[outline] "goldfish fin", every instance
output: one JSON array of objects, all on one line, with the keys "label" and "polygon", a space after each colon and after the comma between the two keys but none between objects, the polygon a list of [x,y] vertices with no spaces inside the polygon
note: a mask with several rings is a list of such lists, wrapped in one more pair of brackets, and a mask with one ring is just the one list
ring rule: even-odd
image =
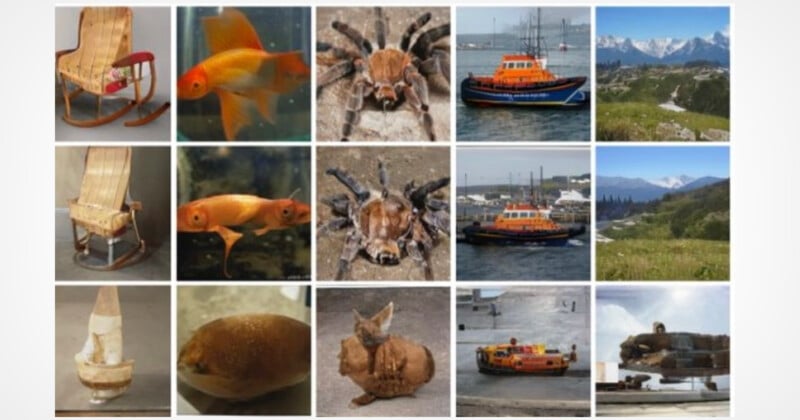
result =
[{"label": "goldfish fin", "polygon": [[251,122],[248,110],[247,98],[238,94],[221,89],[215,89],[215,91],[220,98],[221,118],[226,140],[234,140],[241,128],[250,124]]},{"label": "goldfish fin", "polygon": [[213,231],[219,234],[223,240],[225,244],[224,262],[223,269],[224,273],[227,278],[231,278],[231,276],[227,270],[227,262],[230,251],[232,247],[243,235],[240,233],[220,225],[208,230]]},{"label": "goldfish fin", "polygon": [[208,17],[203,19],[204,30],[206,37],[206,43],[212,55],[228,50],[238,48],[247,48],[264,50],[257,33],[246,16],[239,10],[232,8],[224,8],[222,13],[218,16]]},{"label": "goldfish fin", "polygon": [[270,124],[275,125],[276,121],[275,116],[276,116],[278,100],[278,95],[266,89],[260,89],[247,92],[245,95],[256,103],[259,112]]},{"label": "goldfish fin", "polygon": [[272,230],[269,226],[265,226],[265,227],[258,229],[254,230],[253,232],[256,236],[260,236],[265,234],[271,230]]}]

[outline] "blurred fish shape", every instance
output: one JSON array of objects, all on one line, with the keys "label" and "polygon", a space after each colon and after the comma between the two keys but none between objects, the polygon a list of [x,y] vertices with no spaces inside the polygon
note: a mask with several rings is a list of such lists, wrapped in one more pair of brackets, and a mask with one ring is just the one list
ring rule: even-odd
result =
[{"label": "blurred fish shape", "polygon": [[223,194],[200,199],[184,204],[178,208],[177,227],[178,232],[217,232],[225,243],[225,249],[223,271],[226,277],[230,278],[227,268],[227,261],[231,248],[244,234],[233,230],[228,226],[256,225],[261,227],[253,231],[256,236],[260,236],[272,230],[279,230],[310,222],[311,212],[309,205],[290,198],[282,199],[267,199],[253,195],[233,194]]},{"label": "blurred fish shape", "polygon": [[301,51],[270,53],[265,50],[253,26],[241,11],[226,7],[219,16],[203,18],[203,23],[206,40],[211,56],[196,65],[180,77],[177,83],[177,98],[181,100],[197,100],[212,92],[216,93],[220,101],[221,117],[225,138],[233,141],[241,129],[251,123],[249,106],[254,103],[259,113],[271,124],[276,124],[276,114],[279,95],[291,92],[310,80],[310,69],[303,60]]}]

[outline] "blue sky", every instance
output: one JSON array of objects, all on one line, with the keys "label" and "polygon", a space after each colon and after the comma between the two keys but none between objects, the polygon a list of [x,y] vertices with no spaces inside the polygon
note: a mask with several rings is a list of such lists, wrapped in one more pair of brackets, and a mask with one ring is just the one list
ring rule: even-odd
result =
[{"label": "blue sky", "polygon": [[655,146],[605,147],[599,146],[596,153],[596,171],[599,176],[618,176],[630,178],[656,179],[666,176],[686,175],[693,177],[712,176],[722,178],[729,178],[729,150],[727,146],[698,147],[678,146]]},{"label": "blue sky", "polygon": [[[658,321],[663,322],[668,332],[692,332],[712,334],[730,334],[730,302],[729,285],[690,285],[680,284],[667,286],[598,286],[596,293],[597,300],[596,319],[596,361],[611,362],[619,362],[619,344],[630,335],[651,332],[653,322]],[[729,386],[728,377],[714,377],[721,389]],[[652,387],[659,388],[658,379],[652,379],[648,383]],[[690,384],[668,385],[671,388],[688,388]]]},{"label": "blue sky", "polygon": [[[487,8],[459,7],[456,14],[457,22],[456,34],[469,34],[492,33],[493,17],[497,33],[503,32],[509,26],[518,24],[521,18],[527,19],[530,14],[536,15],[536,8],[502,7],[491,7]],[[590,8],[586,7],[542,7],[542,23],[549,23],[553,22],[560,23],[562,18],[570,20],[574,24],[590,23]]]},{"label": "blue sky", "polygon": [[496,148],[466,147],[457,149],[457,172],[456,185],[463,186],[465,171],[468,175],[468,185],[507,184],[509,181],[509,173],[512,173],[512,183],[517,184],[523,184],[528,185],[530,181],[530,171],[534,172],[535,181],[538,185],[540,164],[544,166],[544,177],[549,178],[555,175],[580,175],[591,171],[589,147],[583,146],[577,147],[549,148]]},{"label": "blue sky", "polygon": [[716,31],[727,30],[730,20],[728,7],[598,7],[596,11],[597,23],[596,32],[598,36],[611,35],[641,40],[669,37],[683,39],[699,36],[704,37]]}]

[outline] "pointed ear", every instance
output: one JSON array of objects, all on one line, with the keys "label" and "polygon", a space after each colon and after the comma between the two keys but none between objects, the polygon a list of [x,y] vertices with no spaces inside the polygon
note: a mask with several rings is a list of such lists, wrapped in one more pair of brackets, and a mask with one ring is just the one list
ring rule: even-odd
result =
[{"label": "pointed ear", "polygon": [[379,325],[382,333],[386,334],[390,326],[393,313],[393,302],[390,303],[374,316],[373,316],[371,320]]},{"label": "pointed ear", "polygon": [[365,320],[361,315],[356,309],[353,309],[354,319],[356,323],[359,323],[364,321]]}]

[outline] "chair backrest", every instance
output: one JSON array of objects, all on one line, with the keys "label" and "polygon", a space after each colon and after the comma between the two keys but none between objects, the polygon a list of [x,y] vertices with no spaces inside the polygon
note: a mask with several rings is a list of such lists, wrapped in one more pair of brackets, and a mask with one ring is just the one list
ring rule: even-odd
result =
[{"label": "chair backrest", "polygon": [[79,38],[77,50],[59,59],[59,71],[68,74],[70,79],[79,81],[84,89],[91,91],[102,92],[103,86],[103,77],[111,68],[111,64],[128,55],[132,52],[132,12],[130,8],[124,7],[87,7],[82,9],[79,26]]},{"label": "chair backrest", "polygon": [[88,147],[84,172],[78,203],[113,209],[121,209],[125,201],[130,175],[131,157],[132,149],[128,147]]}]

